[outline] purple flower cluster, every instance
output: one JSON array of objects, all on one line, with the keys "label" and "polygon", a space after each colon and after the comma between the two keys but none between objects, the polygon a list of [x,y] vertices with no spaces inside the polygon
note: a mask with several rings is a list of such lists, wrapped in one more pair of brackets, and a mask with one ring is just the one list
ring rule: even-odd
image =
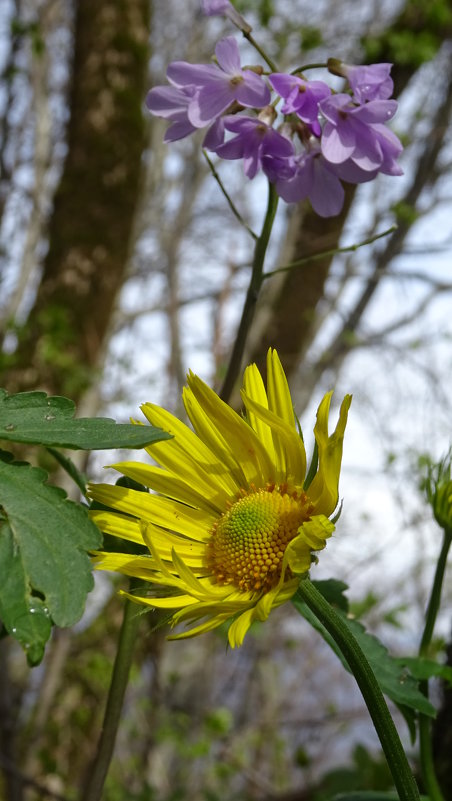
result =
[{"label": "purple flower cluster", "polygon": [[[343,75],[348,81],[350,92],[333,93],[326,83],[316,80],[310,81],[296,74],[271,73],[266,81],[261,67],[242,68],[237,42],[232,36],[219,41],[215,49],[216,63],[205,65],[177,61],[170,64],[167,71],[169,86],[157,86],[149,92],[146,102],[151,113],[171,121],[164,140],[170,142],[186,137],[198,129],[208,128],[202,145],[224,159],[242,159],[245,173],[251,180],[261,169],[285,201],[293,203],[308,198],[317,214],[324,217],[337,215],[342,208],[344,196],[343,182],[360,183],[372,180],[379,172],[391,175],[403,174],[396,160],[402,151],[401,143],[386,125],[396,112],[397,102],[389,99],[393,89],[389,64],[354,66],[335,62],[332,71]],[[279,122],[275,108],[280,98],[283,102],[281,108],[283,120]],[[223,0],[218,0],[213,14],[229,4]],[[268,82],[278,97],[273,98]]]}]

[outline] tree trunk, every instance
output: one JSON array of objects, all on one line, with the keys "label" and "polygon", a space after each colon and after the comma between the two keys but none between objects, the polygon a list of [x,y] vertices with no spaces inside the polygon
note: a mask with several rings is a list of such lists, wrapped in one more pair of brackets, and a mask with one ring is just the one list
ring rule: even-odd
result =
[{"label": "tree trunk", "polygon": [[79,0],[77,7],[72,88],[70,102],[71,114],[67,139],[68,153],[50,221],[49,248],[35,302],[21,334],[18,347],[5,374],[7,388],[11,391],[40,387],[51,393],[67,394],[77,399],[91,383],[108,327],[117,294],[124,281],[135,211],[140,185],[141,160],[145,142],[145,123],[142,109],[146,88],[149,28],[149,0]]}]

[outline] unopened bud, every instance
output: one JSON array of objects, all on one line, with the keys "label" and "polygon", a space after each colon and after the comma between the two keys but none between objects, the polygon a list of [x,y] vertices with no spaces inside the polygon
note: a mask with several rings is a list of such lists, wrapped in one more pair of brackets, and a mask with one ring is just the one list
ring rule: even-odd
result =
[{"label": "unopened bud", "polygon": [[269,126],[272,126],[274,121],[277,117],[277,113],[273,106],[269,105],[262,109],[258,115],[258,119],[263,122]]},{"label": "unopened bud", "polygon": [[438,464],[432,466],[429,470],[426,485],[426,492],[428,500],[432,508],[434,516],[440,527],[452,533],[452,448],[443,461]]}]

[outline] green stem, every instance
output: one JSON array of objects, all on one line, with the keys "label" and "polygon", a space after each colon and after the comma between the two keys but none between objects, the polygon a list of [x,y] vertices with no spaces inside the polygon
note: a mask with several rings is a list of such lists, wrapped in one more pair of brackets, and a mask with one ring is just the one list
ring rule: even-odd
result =
[{"label": "green stem", "polygon": [[295,68],[290,74],[292,75],[296,75],[298,73],[302,73],[307,70],[311,69],[326,68],[328,67],[327,63],[321,62],[317,63],[312,63]]},{"label": "green stem", "polygon": [[242,30],[243,35],[261,56],[265,60],[267,64],[270,68],[272,72],[279,72],[277,66],[265,52],[254,38],[251,33],[251,31]]},{"label": "green stem", "polygon": [[315,587],[310,580],[301,580],[297,593],[328,631],[342,652],[356,680],[372,719],[401,801],[419,801],[419,792],[395,726],[380,688],[366,657],[345,623]]},{"label": "green stem", "polygon": [[278,202],[278,197],[272,184],[269,184],[269,192],[267,209],[260,235],[256,242],[253,259],[251,277],[235,342],[221,392],[220,397],[227,402],[231,396],[240,368],[247,337],[254,315],[256,304],[263,281],[263,266],[277,208]]},{"label": "green stem", "polygon": [[[427,656],[432,638],[435,624],[440,605],[442,589],[445,573],[448,555],[452,540],[452,530],[445,528],[442,548],[438,560],[431,592],[426,612],[424,628],[419,649],[419,655],[423,657]],[[431,722],[427,715],[419,714],[420,756],[421,770],[425,789],[431,801],[445,801],[436,776],[433,758],[431,736]],[[420,689],[427,698],[429,694],[428,681],[423,680],[420,684]]]},{"label": "green stem", "polygon": [[[101,801],[105,782],[114,751],[115,742],[120,720],[124,697],[128,681],[130,669],[133,659],[134,645],[137,637],[141,616],[134,601],[126,600],[124,604],[123,620],[120,632],[118,646],[107,701],[102,728],[98,744],[97,751],[87,785],[82,794],[81,801]],[[136,580],[131,579],[130,584],[131,592],[136,586]]]}]

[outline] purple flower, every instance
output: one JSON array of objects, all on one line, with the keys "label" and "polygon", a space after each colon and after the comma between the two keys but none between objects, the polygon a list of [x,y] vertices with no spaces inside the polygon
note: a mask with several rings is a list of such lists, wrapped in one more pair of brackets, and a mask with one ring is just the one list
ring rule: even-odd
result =
[{"label": "purple flower", "polygon": [[382,169],[385,164],[389,164],[388,159],[395,159],[395,144],[393,139],[389,145],[386,135],[387,131],[382,124],[393,117],[397,108],[396,100],[373,100],[361,106],[356,106],[351,103],[348,94],[337,94],[320,102],[320,109],[326,120],[321,141],[321,149],[326,160],[334,164],[340,164],[351,158],[361,169],[369,171]]},{"label": "purple flower", "polygon": [[236,10],[228,0],[201,0],[201,10],[204,15],[209,16],[223,16],[227,17],[241,30],[245,32],[251,32],[252,28],[240,14]]},{"label": "purple flower", "polygon": [[207,16],[224,15],[231,7],[231,3],[227,0],[201,0],[201,9],[203,14]]},{"label": "purple flower", "polygon": [[244,162],[244,171],[248,178],[252,179],[268,158],[277,158],[284,159],[294,154],[293,146],[290,140],[280,134],[265,122],[257,118],[228,116],[224,120],[224,125],[227,130],[238,134],[229,141],[216,148],[215,152],[222,158],[234,160],[242,158]]},{"label": "purple flower", "polygon": [[390,175],[396,176],[404,174],[402,169],[396,160],[403,151],[403,147],[397,136],[388,128],[381,124],[375,124],[373,127],[374,132],[378,135],[378,143],[382,153],[383,159],[378,171]]},{"label": "purple flower", "polygon": [[188,106],[188,119],[195,128],[203,127],[213,121],[229,107],[234,100],[244,107],[261,108],[269,104],[271,96],[268,88],[262,78],[250,69],[241,70],[238,45],[234,38],[228,37],[218,41],[215,52],[219,66],[190,64],[186,62],[173,62],[168,66],[167,75],[170,82],[179,88],[196,87],[197,91]]},{"label": "purple flower", "polygon": [[332,166],[326,162],[318,148],[297,157],[293,160],[295,169],[293,174],[289,179],[282,177],[276,180],[276,191],[286,202],[293,203],[308,198],[315,212],[322,217],[329,217],[337,215],[342,208],[344,197],[344,189]]},{"label": "purple flower", "polygon": [[385,100],[391,97],[394,88],[390,73],[392,67],[392,63],[380,63],[371,65],[353,65],[341,64],[341,73],[347,78],[353,93],[353,97],[356,102],[362,104],[375,100]]},{"label": "purple flower", "polygon": [[151,89],[146,98],[146,107],[156,116],[171,120],[172,124],[167,130],[164,137],[164,142],[171,142],[186,137],[195,131],[196,127],[192,125],[188,119],[188,107],[196,92],[196,87],[189,87],[179,88],[172,86],[158,86]]},{"label": "purple flower", "polygon": [[318,137],[321,133],[321,128],[318,119],[320,101],[324,99],[331,94],[330,88],[324,83],[320,81],[306,81],[294,75],[279,73],[274,73],[269,78],[270,83],[277,93],[283,98],[285,102],[281,110],[285,115],[294,113],[303,121],[309,125],[312,132]]}]

